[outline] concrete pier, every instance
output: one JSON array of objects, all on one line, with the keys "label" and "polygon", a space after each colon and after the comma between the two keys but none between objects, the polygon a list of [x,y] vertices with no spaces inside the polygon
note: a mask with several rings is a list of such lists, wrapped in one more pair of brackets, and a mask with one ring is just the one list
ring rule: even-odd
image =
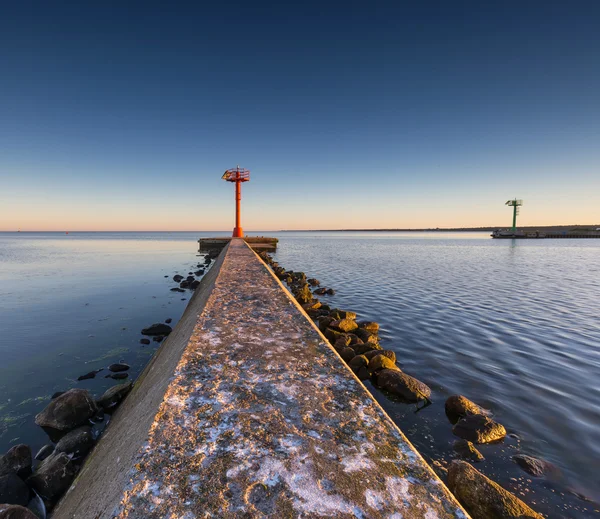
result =
[{"label": "concrete pier", "polygon": [[234,239],[227,245],[193,297],[183,317],[135,385],[73,485],[55,511],[53,518],[291,518],[433,519],[468,518],[467,514],[308,318],[268,268],[242,239]]}]

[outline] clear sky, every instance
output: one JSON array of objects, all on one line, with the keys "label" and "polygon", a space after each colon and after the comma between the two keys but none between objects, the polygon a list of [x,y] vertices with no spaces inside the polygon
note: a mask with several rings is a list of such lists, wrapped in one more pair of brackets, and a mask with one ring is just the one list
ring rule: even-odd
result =
[{"label": "clear sky", "polygon": [[422,2],[155,2],[149,1],[57,2],[20,0],[0,6],[0,230],[221,230],[233,227],[233,186],[219,179],[224,170],[238,164],[251,170],[252,181],[244,185],[243,222],[245,230],[481,226],[510,224],[510,209],[502,204],[514,196],[525,199],[520,224],[600,223],[600,1],[590,1]]}]

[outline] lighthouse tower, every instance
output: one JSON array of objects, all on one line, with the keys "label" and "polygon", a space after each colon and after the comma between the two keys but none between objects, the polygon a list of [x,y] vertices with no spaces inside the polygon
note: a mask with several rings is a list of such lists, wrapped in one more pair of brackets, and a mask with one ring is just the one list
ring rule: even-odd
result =
[{"label": "lighthouse tower", "polygon": [[235,168],[229,169],[223,174],[222,179],[236,184],[235,193],[236,207],[236,211],[235,228],[234,226],[232,237],[243,238],[244,236],[243,230],[241,226],[241,183],[246,182],[250,180],[250,171],[239,167],[239,165]]}]

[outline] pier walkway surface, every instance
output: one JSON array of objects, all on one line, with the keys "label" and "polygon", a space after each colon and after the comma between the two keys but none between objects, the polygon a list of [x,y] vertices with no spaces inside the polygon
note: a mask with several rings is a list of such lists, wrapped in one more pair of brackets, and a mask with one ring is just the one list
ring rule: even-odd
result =
[{"label": "pier walkway surface", "polygon": [[439,479],[349,369],[261,259],[240,239],[234,239],[224,250],[196,292],[180,322],[138,380],[72,486],[55,511],[53,518],[260,518],[333,518],[440,519],[469,517]]}]

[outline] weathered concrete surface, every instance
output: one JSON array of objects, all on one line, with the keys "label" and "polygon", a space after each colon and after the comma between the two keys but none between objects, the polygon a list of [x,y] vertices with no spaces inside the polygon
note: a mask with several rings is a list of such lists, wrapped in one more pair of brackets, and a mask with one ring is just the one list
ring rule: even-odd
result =
[{"label": "weathered concrete surface", "polygon": [[[426,519],[468,517],[443,485],[262,262],[242,240],[233,240],[220,259],[224,262],[205,304],[201,305],[196,324],[158,409],[145,406],[147,376],[119,411],[119,430],[137,426],[140,409],[152,417],[147,438],[119,438],[113,426],[99,445],[100,449],[111,435],[112,448],[102,452],[113,459],[102,475],[97,467],[108,465],[97,453],[86,466],[75,487],[62,502],[54,517],[126,518],[247,518],[262,517]],[[131,457],[130,441],[138,442],[135,457]],[[118,479],[117,492],[110,479]]]}]

